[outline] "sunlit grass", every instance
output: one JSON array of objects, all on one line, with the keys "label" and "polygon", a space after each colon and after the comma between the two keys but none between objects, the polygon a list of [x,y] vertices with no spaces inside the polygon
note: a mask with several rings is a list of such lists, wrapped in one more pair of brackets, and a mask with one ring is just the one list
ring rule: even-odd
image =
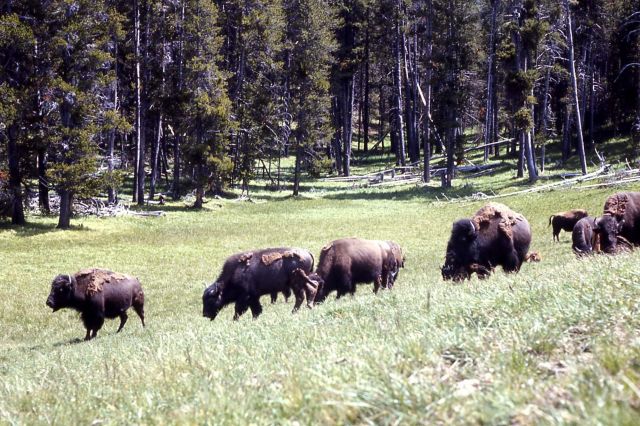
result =
[{"label": "sunlit grass", "polygon": [[[544,256],[540,264],[526,264],[518,275],[496,274],[487,280],[454,284],[442,282],[439,270],[452,221],[475,212],[482,202],[448,204],[434,201],[438,191],[419,187],[399,189],[341,189],[319,193],[306,192],[298,199],[256,188],[253,203],[211,199],[199,213],[185,208],[183,203],[170,203],[165,217],[77,218],[71,231],[55,230],[55,218],[29,217],[28,228],[5,227],[0,234],[0,423],[152,423],[270,424],[277,423],[500,423],[583,423],[638,424],[640,401],[640,276],[637,253],[577,260],[570,251],[570,234],[562,233],[560,243],[553,244],[547,218],[556,211],[579,207],[598,213],[611,189],[556,191],[501,200],[528,217],[535,233],[532,248]],[[396,240],[407,250],[407,264],[393,290],[374,296],[369,285],[360,286],[354,298],[330,299],[324,304],[291,316],[291,304],[269,305],[265,296],[263,315],[254,322],[248,314],[234,323],[230,306],[212,323],[201,316],[203,286],[215,279],[225,258],[235,251],[259,247],[287,245],[306,247],[317,255],[326,242],[345,236]],[[146,292],[146,330],[133,314],[122,333],[115,335],[118,321],[108,321],[93,342],[79,342],[85,331],[75,313],[65,310],[54,314],[44,305],[53,276],[91,266],[105,267],[139,277]],[[509,170],[495,176],[495,189],[511,178]],[[491,188],[490,177],[467,184]],[[306,187],[329,188],[324,182],[306,181]]]}]

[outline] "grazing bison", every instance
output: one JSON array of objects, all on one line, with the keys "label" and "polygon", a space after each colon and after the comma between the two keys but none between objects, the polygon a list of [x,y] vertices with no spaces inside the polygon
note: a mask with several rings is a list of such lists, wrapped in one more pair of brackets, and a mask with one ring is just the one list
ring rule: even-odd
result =
[{"label": "grazing bison", "polygon": [[128,318],[126,311],[131,306],[141,319],[144,328],[144,294],[140,282],[135,278],[108,270],[95,268],[82,270],[73,275],[59,275],[54,278],[46,304],[55,311],[64,308],[71,308],[80,312],[82,321],[87,331],[85,340],[95,338],[102,326],[105,318],[120,318],[120,324],[117,332],[121,331]]},{"label": "grazing bison", "polygon": [[574,227],[572,233],[572,248],[576,255],[580,256],[599,251],[599,239],[598,235],[595,231],[595,218],[588,216],[579,220]]},{"label": "grazing bison", "polygon": [[629,249],[636,245],[640,244],[640,192],[621,192],[610,196],[605,202],[603,215],[594,221],[595,231],[599,234],[601,249],[606,253],[612,254],[617,252],[622,249]]},{"label": "grazing bison", "polygon": [[505,272],[517,272],[527,257],[527,253],[531,242],[531,230],[528,221],[520,214],[513,211],[506,206],[498,203],[490,203],[483,207],[470,219],[462,219],[453,224],[451,236],[447,246],[444,265],[441,269],[443,279],[458,281],[470,278],[474,271],[481,278],[487,277],[496,266],[502,266]]},{"label": "grazing bison", "polygon": [[575,209],[566,212],[562,212],[551,215],[549,219],[549,223],[552,227],[553,236],[553,240],[559,242],[559,236],[561,229],[571,233],[576,223],[581,219],[588,216],[587,211],[580,209]]},{"label": "grazing bison", "polygon": [[324,281],[323,289],[315,299],[322,302],[330,292],[336,291],[338,298],[348,293],[354,294],[358,283],[374,283],[374,290],[376,294],[380,287],[386,288],[392,286],[397,276],[399,268],[404,266],[404,256],[399,245],[390,241],[367,240],[358,238],[346,238],[333,241],[322,249],[316,272]]},{"label": "grazing bison", "polygon": [[[203,296],[203,315],[213,320],[224,306],[235,302],[235,311],[234,320],[238,319],[249,307],[255,319],[262,313],[262,307],[259,300],[261,296],[292,290],[296,299],[293,312],[297,311],[302,303],[307,290],[314,294],[313,289],[307,289],[308,283],[293,272],[298,269],[302,270],[305,274],[309,274],[313,268],[314,258],[309,251],[298,248],[269,248],[265,249],[238,253],[231,256],[224,263],[222,271],[214,283],[205,290]],[[308,307],[312,306],[314,300],[307,300]]]}]

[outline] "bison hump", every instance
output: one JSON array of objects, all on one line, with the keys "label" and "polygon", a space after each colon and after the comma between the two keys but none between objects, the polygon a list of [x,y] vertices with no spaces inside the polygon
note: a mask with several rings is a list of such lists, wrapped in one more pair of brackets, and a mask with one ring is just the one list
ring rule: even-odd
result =
[{"label": "bison hump", "polygon": [[624,216],[629,199],[627,195],[623,193],[619,193],[611,196],[606,200],[604,207],[604,214],[612,215],[618,219],[622,218]]},{"label": "bison hump", "polygon": [[95,268],[91,268],[89,269],[84,269],[75,274],[75,279],[78,286],[85,289],[85,294],[88,296],[92,296],[103,291],[104,284],[111,283],[115,284],[124,280],[132,278],[123,274],[103,269]]},{"label": "bison hump", "polygon": [[523,216],[515,212],[505,205],[498,203],[491,202],[484,206],[476,212],[472,220],[477,229],[481,232],[489,226],[492,221],[498,221],[498,229],[510,239],[514,238],[512,229],[518,221],[524,220]]},{"label": "bison hump", "polygon": [[249,253],[244,253],[239,256],[238,259],[238,263],[244,263],[248,265],[250,260],[253,256],[253,252],[247,252]]},{"label": "bison hump", "polygon": [[299,253],[294,250],[286,250],[288,251],[280,252],[276,251],[264,254],[261,256],[261,260],[264,265],[268,266],[281,259],[286,258],[296,258],[300,259],[301,257],[300,253]]},{"label": "bison hump", "polygon": [[333,243],[334,242],[330,243],[321,248],[321,252],[325,252],[329,250],[333,247]]}]

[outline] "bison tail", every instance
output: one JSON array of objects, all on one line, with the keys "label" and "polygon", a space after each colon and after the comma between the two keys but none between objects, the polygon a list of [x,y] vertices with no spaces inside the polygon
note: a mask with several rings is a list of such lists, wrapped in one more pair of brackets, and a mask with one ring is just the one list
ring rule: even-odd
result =
[{"label": "bison tail", "polygon": [[311,257],[311,267],[310,272],[313,272],[314,270],[315,259],[313,253],[312,254],[309,250],[309,253]]},{"label": "bison tail", "polygon": [[555,216],[556,215],[552,215],[549,217],[549,221],[548,226],[550,226],[552,222],[552,220]]}]

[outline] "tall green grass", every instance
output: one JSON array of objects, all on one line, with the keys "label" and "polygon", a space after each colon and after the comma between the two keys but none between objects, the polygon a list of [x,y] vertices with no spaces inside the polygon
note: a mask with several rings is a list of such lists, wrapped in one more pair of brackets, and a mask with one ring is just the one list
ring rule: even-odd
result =
[{"label": "tall green grass", "polygon": [[[54,218],[29,217],[29,227],[0,230],[0,423],[39,424],[208,423],[212,424],[335,423],[490,423],[495,424],[568,423],[637,424],[640,418],[640,282],[637,253],[577,260],[571,252],[569,234],[563,232],[560,243],[553,244],[547,218],[554,212],[581,206],[597,214],[610,190],[548,192],[501,200],[530,219],[534,234],[532,249],[542,253],[542,263],[524,265],[519,275],[496,274],[487,280],[455,284],[442,282],[439,271],[452,221],[472,215],[483,203],[438,203],[428,188],[382,190],[312,192],[297,200],[256,191],[256,203],[212,200],[201,213],[170,205],[166,216],[158,218],[123,217],[110,219],[78,218],[72,231],[56,231]],[[360,285],[354,298],[328,299],[326,304],[291,315],[291,303],[270,305],[264,297],[264,314],[255,322],[248,314],[233,323],[231,305],[213,322],[203,319],[201,296],[205,284],[214,281],[225,258],[235,251],[259,247],[287,245],[307,247],[316,254],[327,241],[346,236],[396,240],[407,250],[407,264],[393,289],[374,296],[370,285]],[[147,329],[133,313],[123,332],[115,335],[118,321],[108,321],[94,340],[83,343],[84,330],[74,311],[52,312],[44,305],[53,276],[92,266],[104,267],[139,277],[146,292]]]}]

